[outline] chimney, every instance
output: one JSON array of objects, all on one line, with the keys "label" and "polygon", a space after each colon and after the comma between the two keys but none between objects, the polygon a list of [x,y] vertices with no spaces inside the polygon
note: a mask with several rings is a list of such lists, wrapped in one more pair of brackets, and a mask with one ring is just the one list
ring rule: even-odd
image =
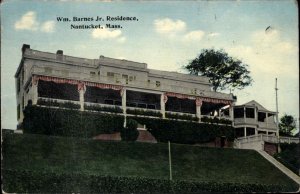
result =
[{"label": "chimney", "polygon": [[26,49],[30,49],[30,45],[26,44],[23,44],[21,51],[22,51],[22,53],[23,55]]},{"label": "chimney", "polygon": [[59,60],[63,60],[63,50],[57,50],[56,55],[56,59]]},{"label": "chimney", "polygon": [[59,55],[63,55],[63,50],[57,50],[56,54]]}]

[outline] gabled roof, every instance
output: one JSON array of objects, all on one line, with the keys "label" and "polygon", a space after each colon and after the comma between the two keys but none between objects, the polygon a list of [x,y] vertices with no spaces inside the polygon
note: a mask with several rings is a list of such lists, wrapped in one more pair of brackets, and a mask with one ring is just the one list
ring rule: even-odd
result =
[{"label": "gabled roof", "polygon": [[256,108],[260,111],[272,112],[274,111],[270,111],[265,108],[260,104],[254,100],[253,100],[251,101],[250,101],[244,104],[240,105],[241,106],[253,106],[258,107]]}]

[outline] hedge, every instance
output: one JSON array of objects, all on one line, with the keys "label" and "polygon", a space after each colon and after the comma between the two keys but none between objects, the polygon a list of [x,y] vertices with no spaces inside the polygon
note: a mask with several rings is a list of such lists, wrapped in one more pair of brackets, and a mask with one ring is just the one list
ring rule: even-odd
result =
[{"label": "hedge", "polygon": [[72,193],[121,193],[189,193],[212,192],[270,192],[295,191],[298,189],[296,184],[291,186],[283,185],[265,185],[261,183],[253,184],[205,182],[183,181],[176,180],[172,181],[161,179],[155,179],[140,177],[123,177],[103,176],[81,173],[44,172],[38,171],[15,170],[11,169],[2,169],[3,181],[3,190],[10,193],[14,192],[19,193]]},{"label": "hedge", "polygon": [[217,123],[231,125],[232,123],[233,122],[227,119],[222,118],[220,119],[216,117],[212,118],[204,116],[204,117],[201,118],[201,121],[206,123],[219,124]]},{"label": "hedge", "polygon": [[[108,114],[93,112],[85,112],[76,110],[60,109],[33,106],[29,106],[25,108],[23,124],[24,133],[28,133],[63,136],[80,137],[84,137],[89,138],[99,134],[119,132],[123,129],[124,120],[124,116],[115,114]],[[148,129],[159,142],[165,142],[170,141],[174,143],[192,144],[212,141],[217,137],[226,136],[229,140],[233,140],[234,134],[233,127],[201,123],[153,118],[130,116],[126,117],[136,120],[140,124],[146,125]]]},{"label": "hedge", "polygon": [[37,104],[39,105],[48,106],[52,106],[64,108],[76,109],[80,109],[80,105],[78,104],[76,104],[72,102],[59,102],[56,100],[50,100],[38,99]]},{"label": "hedge", "polygon": [[109,112],[117,113],[121,113],[124,111],[119,107],[118,106],[112,107],[104,107],[97,105],[86,105],[85,103],[84,108],[86,110],[100,111]]},{"label": "hedge", "polygon": [[217,137],[226,136],[228,140],[234,140],[234,128],[231,126],[226,126],[209,124],[192,122],[171,120],[159,119],[153,119],[138,117],[126,117],[135,120],[139,123],[145,125],[152,135],[160,142],[166,142],[170,141],[174,143],[192,144],[208,142],[213,140]]},{"label": "hedge", "polygon": [[84,112],[76,110],[61,109],[49,108],[33,106],[27,106],[24,111],[23,129],[24,133],[42,134],[49,135],[67,136],[76,137],[84,137],[88,138],[103,133],[110,133],[119,132],[123,127],[124,117],[119,115],[113,114],[107,114],[88,112]]},{"label": "hedge", "polygon": [[157,117],[162,117],[162,114],[159,112],[151,110],[135,109],[127,109],[126,112],[127,114],[140,115],[150,116]]},{"label": "hedge", "polygon": [[200,120],[196,117],[190,116],[192,115],[185,114],[181,115],[177,113],[176,114],[172,113],[165,113],[166,118],[176,119],[177,121],[177,119],[186,120],[196,121]]},{"label": "hedge", "polygon": [[287,144],[289,143],[280,143],[281,152],[280,153],[276,153],[274,156],[276,159],[288,168],[295,173],[298,174],[300,169],[300,156],[299,158],[300,152],[300,144],[293,143]]}]

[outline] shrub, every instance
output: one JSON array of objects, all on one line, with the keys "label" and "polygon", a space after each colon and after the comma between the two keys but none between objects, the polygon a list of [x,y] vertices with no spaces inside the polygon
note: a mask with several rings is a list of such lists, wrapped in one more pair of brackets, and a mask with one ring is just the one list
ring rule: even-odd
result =
[{"label": "shrub", "polygon": [[160,117],[161,119],[162,115],[160,112],[159,112],[151,110],[135,109],[128,109],[126,110],[127,114],[140,115],[151,116],[156,117]]},{"label": "shrub", "polygon": [[63,136],[80,137],[84,137],[89,138],[99,134],[106,133],[110,133],[119,132],[123,127],[124,117],[120,115],[99,113],[88,112],[84,112],[76,110],[60,109],[47,108],[43,107],[31,106],[27,106],[24,111],[24,119],[23,121],[24,133],[29,133],[51,135]]},{"label": "shrub", "polygon": [[124,111],[119,107],[118,106],[112,107],[102,107],[98,105],[86,105],[85,103],[84,108],[86,110],[101,111],[106,112],[121,113]]},{"label": "shrub", "polygon": [[72,102],[59,102],[56,100],[50,100],[38,99],[37,105],[38,103],[38,105],[51,106],[65,108],[76,109],[80,109],[80,105],[78,104],[76,104]]},{"label": "shrub", "polygon": [[155,119],[136,117],[127,117],[135,120],[139,123],[145,125],[151,134],[160,142],[166,142],[170,141],[174,143],[193,144],[198,143],[202,143],[212,141],[217,137],[226,136],[231,142],[234,137],[234,130],[232,126],[226,126],[209,124],[192,122],[171,120],[161,119]]},{"label": "shrub", "polygon": [[135,120],[129,119],[127,121],[127,127],[122,129],[121,132],[121,137],[123,141],[136,141],[136,140],[138,137],[139,133],[137,129],[137,126],[138,124]]},{"label": "shrub", "polygon": [[223,118],[220,119],[216,117],[212,118],[204,116],[204,117],[201,118],[201,121],[205,123],[219,124],[217,123],[222,124],[231,125],[232,123],[233,122],[227,119]]},{"label": "shrub", "polygon": [[186,120],[197,121],[200,120],[196,117],[191,116],[193,115],[183,114],[183,115],[171,113],[167,113],[165,114],[166,118],[176,119],[177,121],[177,119]]},{"label": "shrub", "polygon": [[269,192],[296,191],[298,188],[297,184],[291,185],[269,185],[261,183],[254,184],[240,183],[230,183],[183,181],[177,180],[171,181],[163,179],[154,179],[142,177],[129,177],[107,176],[94,175],[83,173],[73,173],[47,172],[4,169],[6,170],[2,170],[3,176],[3,190],[10,193],[14,192],[19,193],[79,193],[79,192],[86,193],[191,193],[214,192]]}]

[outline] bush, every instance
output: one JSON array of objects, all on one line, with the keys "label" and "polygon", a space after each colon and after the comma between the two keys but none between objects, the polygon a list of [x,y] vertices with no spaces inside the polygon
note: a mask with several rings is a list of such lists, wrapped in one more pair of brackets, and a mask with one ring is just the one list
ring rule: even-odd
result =
[{"label": "bush", "polygon": [[288,185],[268,185],[260,183],[254,184],[228,183],[206,182],[184,181],[175,180],[171,181],[163,179],[155,179],[140,177],[119,177],[94,175],[82,173],[72,173],[50,172],[29,171],[23,170],[11,170],[6,169],[2,170],[3,176],[3,190],[10,193],[14,192],[19,193],[80,193],[80,192],[85,193],[190,193],[213,192],[272,192],[295,191],[299,188],[296,184],[287,186]]},{"label": "bush", "polygon": [[135,120],[139,123],[145,125],[151,134],[155,137],[157,141],[162,142],[166,142],[170,141],[174,143],[191,144],[209,142],[215,140],[216,137],[226,136],[228,140],[232,141],[234,138],[234,128],[231,126],[226,126],[209,124],[192,122],[171,120],[159,119],[155,119],[136,117],[127,117]]},{"label": "bush", "polygon": [[112,107],[102,107],[98,105],[86,105],[85,103],[84,108],[86,110],[100,111],[109,112],[117,113],[121,113],[124,111],[119,107],[118,106]]},{"label": "bush", "polygon": [[140,115],[151,116],[156,117],[160,117],[161,119],[162,115],[160,112],[159,112],[151,110],[135,109],[127,109],[126,112],[127,110],[127,114]]},{"label": "bush", "polygon": [[300,152],[300,144],[292,143],[291,144],[285,143],[281,143],[280,145],[281,151],[280,153],[276,153],[274,156],[277,160],[283,164],[292,171],[297,174],[299,173],[300,163],[300,156],[299,158]]},{"label": "bush", "polygon": [[123,141],[136,141],[139,135],[139,133],[137,129],[137,126],[138,124],[135,120],[129,119],[127,121],[127,127],[122,129],[120,134]]},{"label": "bush", "polygon": [[49,135],[65,136],[78,137],[84,137],[89,138],[99,134],[119,132],[123,127],[124,117],[119,115],[87,112],[77,111],[79,110],[57,109],[49,108],[33,106],[27,106],[24,111],[23,129],[24,133],[42,134]]},{"label": "bush", "polygon": [[56,100],[50,100],[38,99],[38,100],[37,104],[40,105],[47,106],[51,106],[63,108],[78,109],[80,109],[80,105],[78,104],[76,104],[72,102],[59,102]]},{"label": "bush", "polygon": [[165,114],[166,118],[177,119],[175,120],[179,119],[184,120],[196,121],[200,120],[196,117],[191,116],[193,115],[183,114],[184,115],[169,113],[167,113]]},{"label": "bush", "polygon": [[216,117],[212,118],[204,116],[204,117],[201,118],[201,121],[205,123],[220,124],[222,124],[231,125],[232,123],[233,122],[227,119],[222,118],[220,119]]}]

